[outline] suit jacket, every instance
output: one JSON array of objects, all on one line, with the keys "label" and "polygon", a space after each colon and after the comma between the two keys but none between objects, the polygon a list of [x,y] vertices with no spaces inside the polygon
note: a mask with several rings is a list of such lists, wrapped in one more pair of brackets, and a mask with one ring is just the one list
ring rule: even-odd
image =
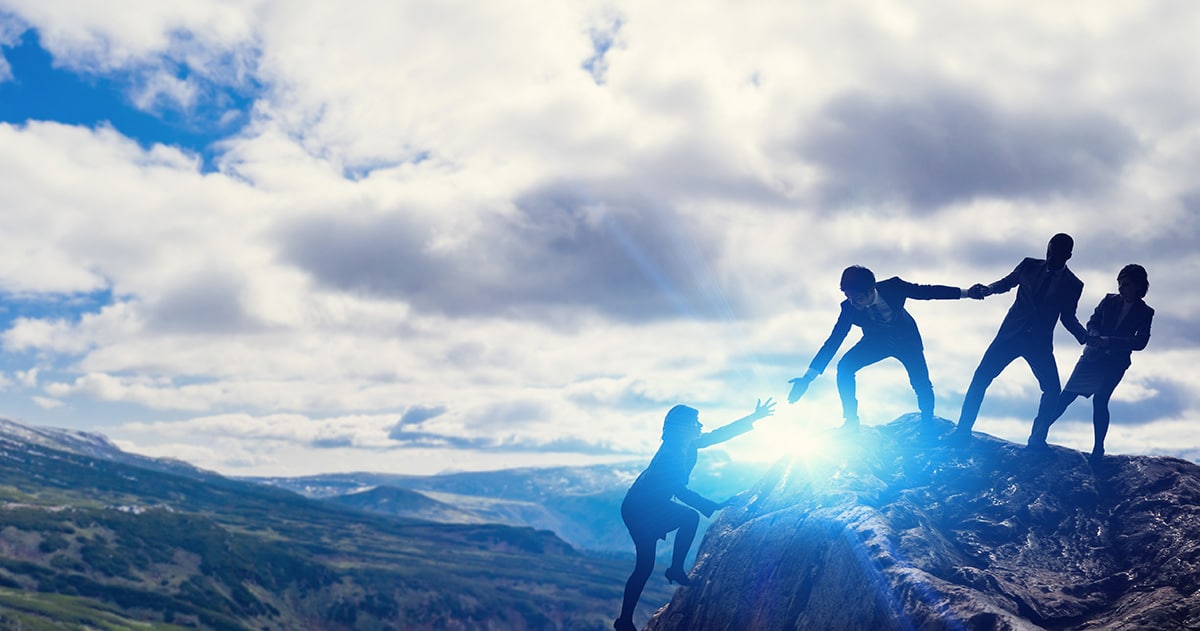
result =
[{"label": "suit jacket", "polygon": [[708,516],[720,507],[717,503],[688,488],[690,475],[697,461],[698,450],[723,442],[752,430],[754,419],[743,419],[702,434],[689,444],[681,446],[664,442],[648,466],[632,484],[623,501],[622,512],[654,512],[656,505],[671,501],[672,496]]},{"label": "suit jacket", "polygon": [[1108,294],[1097,306],[1087,324],[1087,331],[1089,335],[1109,337],[1108,347],[1090,344],[1084,350],[1084,355],[1092,359],[1100,359],[1128,366],[1131,352],[1143,350],[1148,344],[1154,310],[1140,299],[1132,304],[1124,319],[1120,318],[1124,300],[1117,294]]},{"label": "suit jacket", "polygon": [[996,336],[996,340],[1030,336],[1035,341],[1052,346],[1055,322],[1061,320],[1064,326],[1082,345],[1086,340],[1086,332],[1076,315],[1077,305],[1083,289],[1083,282],[1064,266],[1057,278],[1039,296],[1038,287],[1049,272],[1043,259],[1025,258],[1011,273],[988,286],[992,293],[1005,293],[1016,286],[1018,292]]},{"label": "suit jacket", "polygon": [[923,349],[921,337],[915,321],[904,307],[906,299],[928,300],[933,299],[960,299],[961,288],[938,285],[921,285],[908,282],[896,276],[876,283],[875,290],[892,311],[892,320],[887,326],[874,319],[868,309],[858,310],[847,299],[841,303],[839,316],[832,331],[810,364],[810,369],[818,373],[823,372],[854,325],[863,328],[863,340],[887,343],[919,350]]}]

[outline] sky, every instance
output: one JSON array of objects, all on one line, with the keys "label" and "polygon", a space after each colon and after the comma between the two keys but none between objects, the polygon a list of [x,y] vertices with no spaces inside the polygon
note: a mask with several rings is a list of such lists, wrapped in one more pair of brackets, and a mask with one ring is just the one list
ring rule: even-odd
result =
[{"label": "sky", "polygon": [[[840,271],[852,263],[918,283],[963,286],[1000,279],[1060,231],[1077,241],[1070,268],[1086,283],[1077,314],[1085,322],[1125,263],[1148,268],[1154,331],[1114,395],[1108,453],[1167,454],[1200,461],[1200,295],[1189,287],[1200,272],[1200,48],[1200,5],[1184,1],[949,2],[422,2],[303,3],[260,0],[95,3],[78,0],[0,0],[0,412],[24,423],[101,432],[128,451],[179,459],[230,475],[301,475],[340,471],[420,473],[645,459],[657,448],[663,414],[677,402],[695,406],[708,429],[748,414],[759,398],[781,400],[775,415],[727,446],[733,457],[768,461],[811,447],[841,422],[832,365],[794,406],[782,401],[835,323]],[[969,378],[1013,299],[1011,293],[978,300],[908,302],[923,334],[940,416],[955,421]],[[976,430],[1024,443],[1040,394],[1028,367],[1017,361],[989,389]],[[885,423],[917,407],[902,367],[890,359],[858,373],[863,423]],[[1052,428],[1051,443],[1091,449],[1090,402],[1081,400]],[[1064,381],[1078,357],[1079,345],[1059,326],[1055,355]]]}]

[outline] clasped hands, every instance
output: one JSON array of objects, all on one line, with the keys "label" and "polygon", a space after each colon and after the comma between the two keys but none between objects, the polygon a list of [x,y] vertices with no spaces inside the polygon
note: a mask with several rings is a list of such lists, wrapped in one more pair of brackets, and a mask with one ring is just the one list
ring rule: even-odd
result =
[{"label": "clasped hands", "polygon": [[987,286],[979,283],[976,283],[967,289],[967,296],[972,299],[981,300],[992,293],[991,289]]}]

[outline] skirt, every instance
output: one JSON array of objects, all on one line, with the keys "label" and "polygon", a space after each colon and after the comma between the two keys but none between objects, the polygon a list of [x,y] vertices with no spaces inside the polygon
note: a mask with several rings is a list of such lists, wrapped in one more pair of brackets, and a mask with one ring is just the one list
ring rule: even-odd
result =
[{"label": "skirt", "polygon": [[1123,358],[1114,359],[1107,356],[1085,352],[1078,361],[1067,382],[1063,387],[1062,391],[1077,393],[1087,397],[1100,392],[1111,392],[1121,380],[1130,363]]},{"label": "skirt", "polygon": [[634,542],[651,542],[666,538],[667,533],[680,527],[696,511],[672,500],[666,501],[642,502],[623,502],[621,509],[622,518]]}]

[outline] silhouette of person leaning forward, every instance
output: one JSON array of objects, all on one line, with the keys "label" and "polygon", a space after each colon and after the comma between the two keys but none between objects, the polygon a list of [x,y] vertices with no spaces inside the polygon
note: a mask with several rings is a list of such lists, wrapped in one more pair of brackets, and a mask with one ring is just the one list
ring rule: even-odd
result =
[{"label": "silhouette of person leaning forward", "polygon": [[1131,264],[1122,268],[1117,277],[1118,293],[1105,295],[1088,321],[1086,345],[1051,414],[1040,423],[1035,423],[1027,446],[1032,449],[1045,449],[1049,428],[1076,398],[1094,396],[1093,405],[1094,444],[1090,459],[1097,463],[1104,455],[1104,441],[1110,421],[1108,406],[1109,399],[1131,363],[1131,352],[1143,350],[1148,344],[1154,310],[1143,301],[1149,287],[1148,274],[1141,265]]},{"label": "silhouette of person leaning forward", "polygon": [[832,331],[811,362],[804,376],[789,380],[793,385],[788,397],[789,404],[800,398],[814,379],[824,371],[854,324],[862,328],[862,339],[843,355],[837,366],[837,385],[843,409],[844,427],[853,428],[859,424],[855,374],[860,369],[889,357],[898,359],[907,371],[911,385],[915,392],[922,420],[922,432],[930,431],[934,410],[934,395],[920,335],[916,322],[904,307],[906,299],[957,299],[969,296],[968,292],[956,287],[937,285],[919,285],[894,277],[876,283],[874,274],[867,268],[857,265],[846,268],[842,273],[840,287],[847,299],[841,303],[839,316]]},{"label": "silhouette of person leaning forward", "polygon": [[[617,631],[637,630],[631,616],[654,566],[657,540],[666,538],[667,533],[676,529],[671,567],[664,574],[670,582],[685,585],[691,584],[683,565],[696,533],[699,521],[696,509],[708,516],[730,502],[716,503],[689,489],[687,485],[696,462],[698,450],[729,440],[753,429],[753,423],[774,413],[775,403],[769,398],[764,402],[759,400],[751,414],[710,432],[703,433],[697,409],[684,405],[676,405],[669,410],[664,421],[661,446],[647,467],[632,484],[622,503],[621,516],[628,529],[636,550],[635,568],[626,583],[620,616],[613,625]],[[692,509],[678,503],[671,498],[677,498]]]},{"label": "silhouette of person leaning forward", "polygon": [[1042,393],[1034,425],[1047,424],[1060,392],[1060,381],[1053,353],[1053,333],[1057,320],[1082,344],[1086,342],[1086,331],[1075,314],[1084,284],[1065,266],[1073,251],[1073,239],[1067,234],[1060,233],[1053,236],[1048,243],[1045,259],[1025,258],[1007,276],[987,286],[976,284],[969,289],[970,294],[984,297],[1017,288],[1016,296],[994,339],[985,352],[973,376],[965,396],[956,429],[946,440],[951,443],[964,444],[969,441],[986,390],[994,379],[1017,357],[1025,358],[1038,383]]}]

